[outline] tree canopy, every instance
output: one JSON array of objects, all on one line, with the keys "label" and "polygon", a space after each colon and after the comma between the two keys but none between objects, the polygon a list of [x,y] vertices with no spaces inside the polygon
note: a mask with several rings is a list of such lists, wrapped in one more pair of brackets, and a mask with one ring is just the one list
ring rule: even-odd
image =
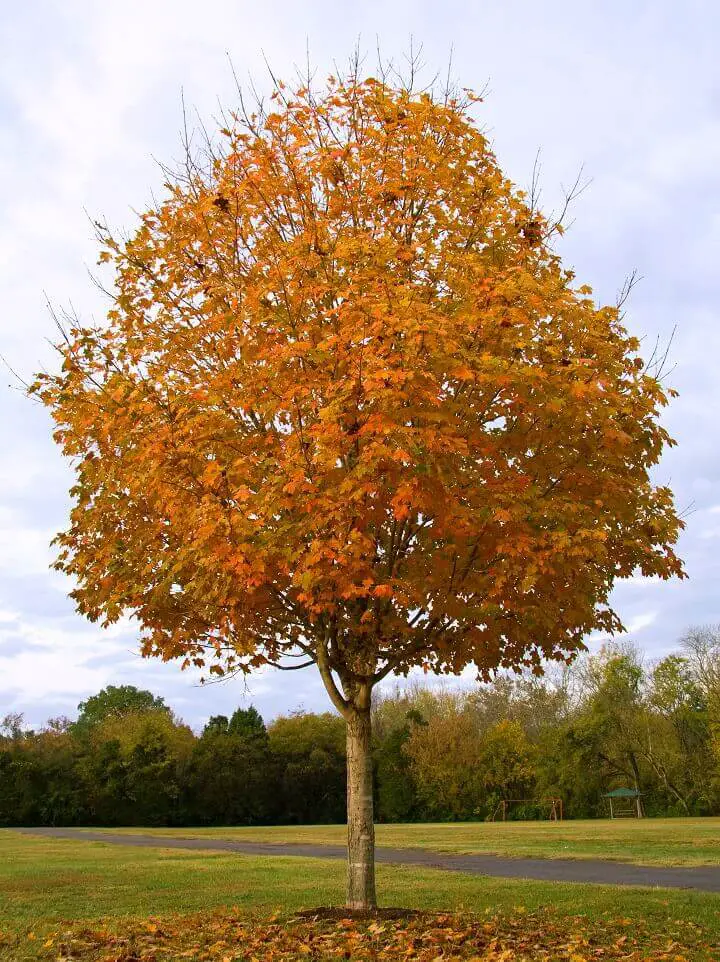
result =
[{"label": "tree canopy", "polygon": [[138,688],[132,685],[110,685],[78,705],[78,717],[74,725],[78,731],[86,731],[111,718],[119,718],[132,713],[148,711],[158,711],[169,713],[169,709],[166,705],[162,697],[153,695],[150,691]]}]

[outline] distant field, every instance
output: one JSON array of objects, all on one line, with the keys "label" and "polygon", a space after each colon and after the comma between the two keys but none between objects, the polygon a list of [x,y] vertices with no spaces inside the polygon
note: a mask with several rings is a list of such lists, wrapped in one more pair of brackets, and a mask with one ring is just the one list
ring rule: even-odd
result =
[{"label": "distant field", "polygon": [[[251,958],[228,950],[239,924],[248,926],[253,938],[264,939],[267,926],[274,926],[272,938],[281,938],[287,919],[300,908],[343,904],[344,870],[343,863],[293,857],[260,858],[228,853],[111,846],[103,843],[24,836],[9,830],[0,830],[0,960],[4,962],[67,959],[95,962],[122,959],[189,960]],[[524,925],[540,939],[586,939],[594,947],[608,946],[600,954],[603,958],[718,959],[709,946],[716,943],[720,929],[720,900],[717,895],[682,890],[629,888],[482,878],[413,867],[378,866],[378,888],[381,904],[448,912],[472,913],[487,930],[498,925],[515,938],[523,938]],[[640,956],[623,954],[637,941],[660,953]],[[585,959],[583,947],[568,955],[564,948],[555,958]],[[281,958],[307,958],[303,948]],[[319,926],[307,937],[325,938]],[[676,946],[667,956],[665,946]],[[220,920],[213,911],[226,913]]]},{"label": "distant field", "polygon": [[[720,818],[679,819],[593,820],[554,822],[499,822],[377,825],[377,844],[392,847],[416,847],[445,852],[545,858],[608,859],[652,865],[720,865]],[[281,826],[244,828],[162,829],[134,828],[103,830],[114,833],[148,834],[219,838],[274,843],[344,844],[346,836],[345,825]]]}]

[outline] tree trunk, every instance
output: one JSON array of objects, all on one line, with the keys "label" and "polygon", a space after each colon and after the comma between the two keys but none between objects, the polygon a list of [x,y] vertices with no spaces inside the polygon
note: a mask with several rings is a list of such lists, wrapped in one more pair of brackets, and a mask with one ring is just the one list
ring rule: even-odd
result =
[{"label": "tree trunk", "polygon": [[376,908],[374,852],[373,790],[371,744],[371,716],[369,707],[362,709],[353,708],[347,719],[347,808],[348,844],[347,908],[358,911],[368,911]]}]

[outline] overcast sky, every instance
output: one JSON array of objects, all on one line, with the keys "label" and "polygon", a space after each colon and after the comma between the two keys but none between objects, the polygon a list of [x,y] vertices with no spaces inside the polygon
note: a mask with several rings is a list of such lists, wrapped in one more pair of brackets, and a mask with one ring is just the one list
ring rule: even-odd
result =
[{"label": "overcast sky", "polygon": [[[403,57],[412,35],[431,71],[445,71],[452,47],[454,75],[463,86],[488,90],[478,115],[507,174],[521,186],[528,186],[537,150],[541,150],[543,201],[551,208],[582,166],[591,185],[574,206],[575,222],[559,250],[602,301],[613,301],[626,275],[635,268],[643,278],[628,304],[628,325],[651,345],[676,329],[670,383],[681,392],[664,420],[679,444],[665,455],[656,478],[673,486],[680,508],[692,508],[680,546],[690,578],[680,584],[631,579],[617,587],[613,602],[633,637],[651,659],[671,650],[689,625],[720,621],[718,594],[720,531],[720,448],[718,441],[720,330],[720,73],[717,56],[720,9],[713,0],[702,2],[551,2],[467,0],[252,2],[241,0],[124,0],[121,4],[73,0],[29,0],[24,4],[3,3],[0,22],[0,351],[24,376],[54,362],[46,339],[55,337],[45,298],[87,317],[104,309],[86,273],[97,255],[86,212],[127,228],[162,182],[156,160],[175,160],[180,154],[181,94],[210,123],[218,102],[233,105],[233,82],[228,53],[239,75],[266,87],[263,52],[278,75],[289,78],[309,47],[320,78],[350,54],[356,42],[373,53],[378,38],[385,56]],[[263,674],[248,685],[235,681],[203,688],[178,666],[140,660],[132,626],[102,631],[74,613],[65,578],[49,571],[51,537],[67,521],[70,474],[50,438],[49,416],[13,388],[5,371],[0,380],[0,715],[19,710],[36,726],[51,715],[74,714],[78,701],[107,684],[133,683],[160,693],[195,728],[211,714],[253,702],[267,719],[300,706],[324,711],[327,700],[313,671]]]}]

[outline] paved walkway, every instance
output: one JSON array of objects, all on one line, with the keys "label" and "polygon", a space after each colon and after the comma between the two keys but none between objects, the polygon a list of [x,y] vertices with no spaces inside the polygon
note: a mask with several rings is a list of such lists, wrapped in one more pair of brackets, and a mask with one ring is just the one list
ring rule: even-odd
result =
[{"label": "paved walkway", "polygon": [[[415,848],[401,849],[377,847],[376,862],[417,866],[479,875],[552,881],[681,888],[720,892],[720,866],[675,867],[651,866],[604,860],[512,858],[490,855],[468,855],[444,853]],[[345,846],[328,845],[255,843],[210,837],[198,838],[136,834],[117,834],[69,828],[33,828],[21,830],[28,834],[60,838],[99,841],[117,845],[235,852],[255,856],[299,856],[315,858],[346,859]]]}]

